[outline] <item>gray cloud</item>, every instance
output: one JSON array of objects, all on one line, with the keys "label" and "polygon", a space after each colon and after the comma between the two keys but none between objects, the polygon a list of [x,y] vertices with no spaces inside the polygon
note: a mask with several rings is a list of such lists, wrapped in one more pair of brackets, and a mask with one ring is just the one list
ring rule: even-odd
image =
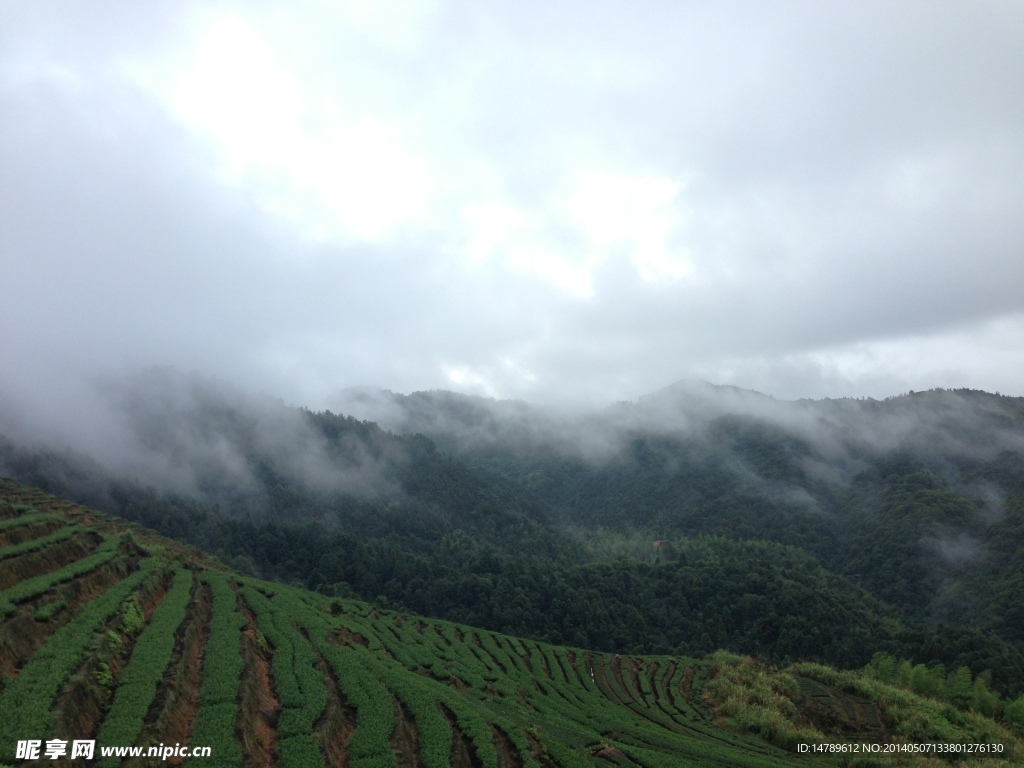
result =
[{"label": "gray cloud", "polygon": [[[911,388],[972,386],[1018,394],[1024,367],[1024,189],[1022,12],[1016,3],[860,4],[854,10],[801,2],[769,9],[744,3],[508,6],[444,3],[362,13],[312,2],[284,10],[237,4],[89,4],[45,2],[10,6],[0,39],[0,350],[3,423],[66,419],[93,406],[85,382],[156,364],[196,371],[319,408],[346,386],[365,384],[405,391],[438,387],[566,405],[630,399],[693,375],[791,397],[893,394]],[[250,122],[214,124],[218,101],[189,113],[173,83],[221,82],[221,98]],[[200,80],[186,79],[206,39],[223,45],[224,61],[203,59]],[[233,63],[261,65],[259,83],[229,73]],[[225,18],[240,24],[243,47],[215,23]],[[273,81],[295,84],[296,114]]]}]

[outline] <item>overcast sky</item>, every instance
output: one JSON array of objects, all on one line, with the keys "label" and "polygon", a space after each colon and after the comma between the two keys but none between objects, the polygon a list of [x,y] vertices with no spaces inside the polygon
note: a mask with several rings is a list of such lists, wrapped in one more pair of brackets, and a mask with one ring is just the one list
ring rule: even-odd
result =
[{"label": "overcast sky", "polygon": [[60,408],[69,387],[153,365],[198,372],[314,407],[326,407],[342,387],[371,384],[401,392],[437,388],[541,402],[603,403],[636,397],[688,376],[760,390],[780,398],[894,395],[910,389],[965,386],[1024,396],[1024,5],[1017,0],[960,2],[393,2],[64,2],[0,0],[0,394],[7,409]]}]

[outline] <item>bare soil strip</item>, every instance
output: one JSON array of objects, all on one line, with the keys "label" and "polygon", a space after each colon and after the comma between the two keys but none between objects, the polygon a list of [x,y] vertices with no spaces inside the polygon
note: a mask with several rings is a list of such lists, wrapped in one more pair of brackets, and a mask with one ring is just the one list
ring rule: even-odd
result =
[{"label": "bare soil strip", "polygon": [[691,666],[685,669],[683,676],[679,684],[680,692],[684,700],[688,703],[690,703],[690,691],[692,687],[692,683],[695,669]]},{"label": "bare soil strip", "polygon": [[607,697],[617,704],[628,707],[629,705],[623,698],[616,686],[611,683],[608,672],[608,661],[611,657],[600,656],[596,657],[597,663],[595,667],[596,676],[595,681],[599,688]]},{"label": "bare soil strip", "polygon": [[[139,743],[148,743],[152,740],[167,745],[190,743],[199,706],[203,661],[212,613],[212,594],[210,588],[193,577],[192,593],[185,619],[177,629],[171,661],[147,714]],[[169,758],[166,762],[170,765],[182,764],[183,758]],[[127,761],[125,765],[142,765],[144,761]]]},{"label": "bare soil strip", "polygon": [[531,755],[541,768],[561,768],[546,752],[538,741],[528,731],[524,733],[530,746]]},{"label": "bare soil strip", "polygon": [[[489,651],[484,651],[487,657],[492,659],[497,666],[505,676],[509,676],[509,671],[505,664],[496,656]],[[474,633],[475,643],[480,648],[480,641],[478,636]],[[495,647],[499,647],[496,642],[494,637],[492,634],[491,640]]]},{"label": "bare soil strip", "polygon": [[[640,662],[635,659],[628,659],[619,664],[620,674],[620,678],[625,690],[636,703],[641,707],[645,709],[650,709],[650,704],[643,699],[642,690],[639,679]],[[628,677],[622,675],[622,667],[625,667]]]},{"label": "bare soil strip", "polygon": [[324,711],[314,725],[314,730],[318,737],[326,764],[332,768],[349,768],[350,764],[348,745],[357,725],[357,713],[341,692],[337,677],[328,663],[317,653],[316,667],[324,674],[327,687],[328,700]]},{"label": "bare soil strip", "polygon": [[[110,705],[120,677],[131,656],[138,633],[130,637],[124,631],[124,615],[119,611],[107,622],[105,633],[101,635],[100,650],[90,656],[65,684],[52,705],[54,728],[52,737],[64,739],[86,739],[95,737]],[[134,595],[147,622],[151,614],[163,599],[170,585],[172,576],[170,570],[161,570],[139,586]]]},{"label": "bare soil strip", "polygon": [[534,671],[531,663],[529,659],[529,654],[520,642],[521,651],[516,653],[516,655],[522,662],[525,666],[525,668],[532,677]]},{"label": "bare soil strip", "polygon": [[570,685],[570,679],[565,667],[565,663],[561,655],[556,651],[553,654],[556,660],[564,682],[567,686]]},{"label": "bare soil strip", "polygon": [[484,768],[472,742],[457,726],[457,719],[452,711],[439,702],[438,706],[442,714],[447,721],[452,731],[452,744],[449,761],[451,768]]},{"label": "bare soil strip", "polygon": [[45,536],[66,525],[66,521],[55,518],[12,528],[0,533],[0,547],[4,547],[22,543],[29,540]]},{"label": "bare soil strip", "polygon": [[506,677],[517,669],[516,660],[516,655],[512,649],[506,638],[491,634],[491,639],[494,645],[501,654],[500,658],[495,656],[496,662],[502,670]]},{"label": "bare soil strip", "polygon": [[584,659],[578,658],[573,654],[569,654],[571,657],[571,663],[575,672],[578,684],[585,690],[590,690],[590,686],[595,684],[592,682],[588,684],[585,678],[588,678],[590,674],[587,670],[587,666]]},{"label": "bare soil strip", "polygon": [[659,705],[674,721],[686,726],[686,718],[680,711],[671,687],[671,682],[676,672],[678,665],[673,661],[666,665],[656,684],[652,672],[652,688],[657,692]]},{"label": "bare soil strip", "polygon": [[645,675],[652,698],[652,705],[662,706],[661,693],[657,684],[657,674],[662,666],[656,661],[651,661],[646,668]]},{"label": "bare soil strip", "polygon": [[256,634],[257,620],[246,602],[239,596],[237,606],[248,622],[248,627],[242,632],[242,649],[244,665],[239,687],[239,713],[236,728],[240,738],[245,768],[267,768],[277,765],[277,744],[276,727],[281,710],[272,682],[270,668],[272,651],[260,649]]},{"label": "bare soil strip", "polygon": [[398,765],[402,768],[423,768],[423,762],[420,753],[419,738],[415,720],[406,708],[396,697],[392,696],[395,718],[395,726],[390,738],[390,746],[395,755]]},{"label": "bare soil strip", "polygon": [[447,647],[451,647],[451,642],[447,636],[444,633],[441,627],[437,625],[433,625],[432,627],[435,632],[441,639]]},{"label": "bare soil strip", "polygon": [[534,642],[534,647],[541,662],[542,667],[545,674],[549,680],[554,681],[554,677],[546,656],[538,645]]},{"label": "bare soil strip", "polygon": [[692,722],[677,708],[670,684],[678,665],[674,662],[670,661],[663,665],[653,662],[648,668],[648,680],[655,699],[657,710],[663,717],[659,722],[679,732],[692,732]]},{"label": "bare soil strip", "polygon": [[102,541],[102,537],[92,532],[83,532],[65,540],[50,545],[41,550],[24,554],[4,560],[0,566],[0,589],[5,589],[21,581],[53,571],[93,554]]},{"label": "bare soil strip", "polygon": [[679,709],[671,688],[671,682],[678,668],[678,663],[670,661],[663,667],[653,662],[648,673],[651,687],[655,694],[659,708],[680,731],[692,731],[693,721],[683,712]]},{"label": "bare soil strip", "polygon": [[617,765],[632,765],[633,763],[627,760],[626,756],[616,747],[608,745],[604,745],[591,752],[594,757],[602,759]]},{"label": "bare soil strip", "polygon": [[495,665],[493,659],[490,654],[485,652],[482,648],[478,637],[474,633],[469,633],[465,636],[470,640],[467,644],[468,649],[473,656],[478,660],[483,667],[489,671],[493,671]]},{"label": "bare soil strip", "polygon": [[369,647],[369,641],[359,633],[353,631],[345,626],[341,626],[336,633],[332,633],[328,639],[339,645],[347,645],[352,646],[357,644],[365,647]]},{"label": "bare soil strip", "polygon": [[703,700],[698,701],[694,701],[692,694],[693,683],[696,670],[695,666],[688,666],[685,670],[678,687],[683,700],[687,704],[693,709],[698,712],[707,707]]},{"label": "bare soil strip", "polygon": [[635,705],[638,704],[633,693],[627,683],[625,677],[623,670],[623,666],[628,664],[628,660],[624,660],[621,656],[615,655],[610,662],[610,666],[613,678],[614,684],[618,688],[623,704],[635,710]]},{"label": "bare soil strip", "polygon": [[497,726],[491,725],[493,742],[497,753],[497,764],[498,768],[523,768],[523,763],[517,749],[507,734]]},{"label": "bare soil strip", "polygon": [[[82,606],[125,578],[136,569],[128,559],[118,558],[95,570],[64,583],[40,598],[21,605],[0,627],[0,648],[4,649],[0,656],[0,678],[13,678],[53,633],[73,619]],[[38,621],[33,618],[36,611],[42,606],[61,601],[66,605],[46,621]]]}]

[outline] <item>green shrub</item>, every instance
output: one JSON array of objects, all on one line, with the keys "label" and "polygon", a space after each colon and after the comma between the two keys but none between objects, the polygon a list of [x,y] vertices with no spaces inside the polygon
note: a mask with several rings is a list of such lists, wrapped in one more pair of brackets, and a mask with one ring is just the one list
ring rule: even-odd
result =
[{"label": "green shrub", "polygon": [[146,621],[139,605],[138,596],[134,596],[123,605],[121,613],[122,617],[122,629],[127,636],[133,637],[141,631],[145,625]]},{"label": "green shrub", "polygon": [[784,749],[795,749],[797,743],[819,742],[824,740],[823,734],[815,729],[797,724],[799,711],[793,700],[799,693],[799,686],[791,675],[777,672],[750,658],[719,651],[708,659],[714,669],[714,677],[704,685],[703,689],[716,712],[725,719],[725,724],[739,731],[753,733]]},{"label": "green shrub", "polygon": [[53,544],[73,537],[82,531],[82,525],[70,525],[58,529],[52,533],[16,544],[0,548],[0,561],[43,549]]},{"label": "green shrub", "polygon": [[[143,721],[166,670],[172,659],[177,628],[185,618],[193,581],[192,572],[178,567],[171,587],[153,613],[147,626],[140,609],[137,596],[133,595],[122,607],[122,619],[126,633],[138,636],[129,661],[120,679],[111,708],[99,731],[97,740],[106,744],[133,744],[143,729]],[[100,761],[100,765],[117,765],[117,758]]]},{"label": "green shrub", "polygon": [[52,732],[50,707],[56,695],[71,673],[81,665],[103,624],[115,614],[126,597],[155,570],[156,564],[151,557],[142,562],[140,569],[84,606],[73,620],[56,631],[21,671],[4,689],[0,697],[0,712],[4,712],[5,728],[0,730],[0,755],[14,754],[15,746],[14,740],[20,738],[49,738]]},{"label": "green shrub", "polygon": [[115,537],[110,537],[100,545],[93,554],[68,564],[58,570],[45,573],[19,582],[0,593],[0,617],[15,612],[17,603],[28,600],[44,593],[55,586],[89,572],[112,560],[118,556],[117,547],[121,541]]},{"label": "green shrub", "polygon": [[34,620],[42,622],[49,621],[68,606],[67,600],[59,599],[45,604],[39,607],[33,615]]},{"label": "green shrub", "polygon": [[[200,708],[197,714],[193,743],[210,746],[219,766],[241,766],[242,753],[235,735],[239,682],[244,666],[241,650],[241,632],[246,620],[236,609],[236,594],[223,573],[207,570],[201,580],[210,587],[213,599],[209,634],[204,659],[202,685],[200,691]],[[201,765],[208,761],[196,760],[191,765]]]}]

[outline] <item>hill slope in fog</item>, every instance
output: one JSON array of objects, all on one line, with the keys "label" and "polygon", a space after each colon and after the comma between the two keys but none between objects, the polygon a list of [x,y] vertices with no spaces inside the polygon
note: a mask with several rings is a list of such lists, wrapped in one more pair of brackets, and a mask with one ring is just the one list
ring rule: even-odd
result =
[{"label": "hill slope in fog", "polygon": [[108,423],[101,441],[78,440],[75,452],[33,442],[24,433],[2,441],[3,473],[155,527],[167,535],[202,544],[252,575],[302,583],[309,588],[505,632],[614,652],[704,654],[721,647],[782,662],[804,659],[860,666],[878,650],[924,663],[992,671],[994,687],[1010,694],[1024,690],[1024,613],[1018,597],[1024,587],[1024,406],[1021,399],[970,391],[922,391],[883,401],[861,400],[783,402],[755,393],[689,381],[597,412],[558,413],[525,404],[435,392],[404,395],[368,390],[343,393],[338,405],[347,415],[289,407],[196,379],[163,372],[120,383],[107,392]]}]

